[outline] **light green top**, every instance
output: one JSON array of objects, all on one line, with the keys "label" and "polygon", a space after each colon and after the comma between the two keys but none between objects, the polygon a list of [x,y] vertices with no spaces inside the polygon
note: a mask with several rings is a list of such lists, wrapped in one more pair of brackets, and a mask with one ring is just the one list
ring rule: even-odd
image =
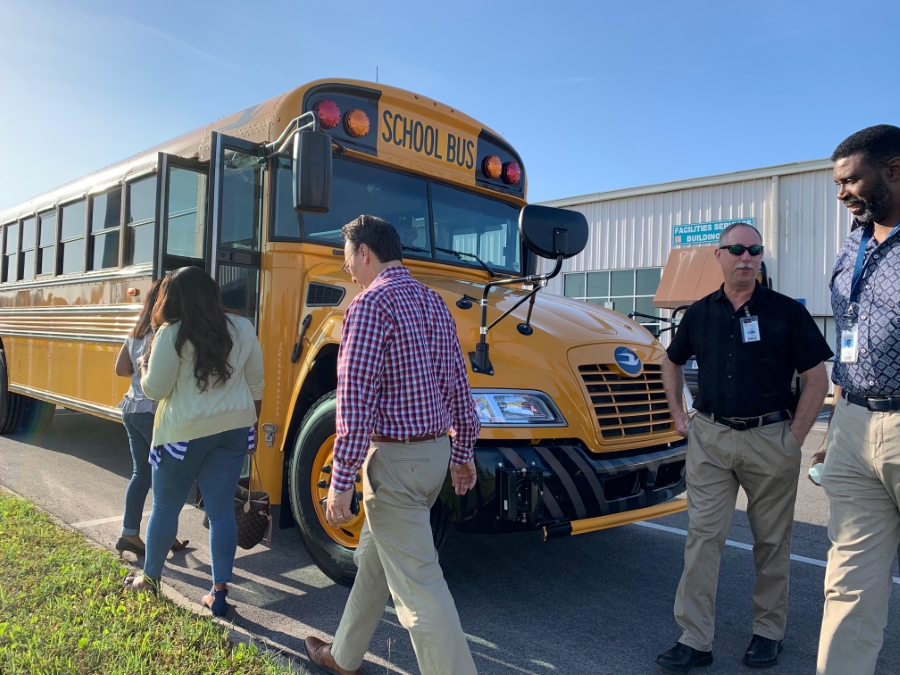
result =
[{"label": "light green top", "polygon": [[194,376],[194,347],[188,340],[183,346],[180,358],[174,347],[180,322],[163,325],[154,336],[147,370],[141,379],[141,386],[146,396],[160,402],[155,418],[152,446],[187,441],[234,429],[253,426],[257,420],[254,401],[261,400],[264,386],[262,352],[252,324],[242,317],[227,315],[228,329],[234,344],[227,361],[233,369],[231,378],[215,387],[216,378],[211,378],[206,391],[201,393]]}]

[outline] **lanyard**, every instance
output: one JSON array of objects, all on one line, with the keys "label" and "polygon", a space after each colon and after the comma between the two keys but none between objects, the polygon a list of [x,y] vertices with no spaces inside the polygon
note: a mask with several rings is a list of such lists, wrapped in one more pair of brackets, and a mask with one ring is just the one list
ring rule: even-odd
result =
[{"label": "lanyard", "polygon": [[[851,290],[849,299],[851,310],[857,304],[861,287],[862,279],[862,274],[864,266],[866,248],[873,235],[874,230],[874,226],[867,226],[862,235],[854,269],[851,284]],[[900,223],[891,230],[891,231],[882,243],[895,234],[900,228]]]}]

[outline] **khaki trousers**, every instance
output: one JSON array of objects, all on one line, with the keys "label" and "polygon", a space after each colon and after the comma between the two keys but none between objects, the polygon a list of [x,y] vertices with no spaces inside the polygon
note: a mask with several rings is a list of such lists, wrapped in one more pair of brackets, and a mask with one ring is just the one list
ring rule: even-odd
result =
[{"label": "khaki trousers", "polygon": [[699,414],[692,419],[687,455],[686,474],[689,527],[685,548],[685,566],[676,594],[674,614],[683,632],[679,642],[698,650],[710,652],[714,636],[716,595],[721,554],[733,516],[739,486],[743,486],[748,498],[747,513],[754,540],[753,553],[756,576],[752,597],[753,633],[774,640],[782,640],[786,622],[791,539],[802,449],[790,430],[790,421],[739,431],[712,422]]},{"label": "khaki trousers", "polygon": [[430,509],[436,500],[447,474],[450,458],[450,443],[447,436],[433,441],[407,444],[397,443],[373,443],[363,468],[363,497],[366,519],[354,557],[358,571],[332,647],[332,654],[340,667],[350,671],[359,668],[385,608],[389,596],[393,598],[399,621],[409,632],[422,675],[473,675],[477,673],[451,596],[439,564],[430,524]]},{"label": "khaki trousers", "polygon": [[829,429],[826,459],[821,483],[829,498],[830,512],[828,531],[832,544],[828,557],[825,582],[825,605],[820,637],[817,668],[818,675],[869,675],[874,672],[888,617],[888,605],[893,588],[891,569],[900,538],[900,411],[883,413],[870,411],[841,399],[837,404]]}]

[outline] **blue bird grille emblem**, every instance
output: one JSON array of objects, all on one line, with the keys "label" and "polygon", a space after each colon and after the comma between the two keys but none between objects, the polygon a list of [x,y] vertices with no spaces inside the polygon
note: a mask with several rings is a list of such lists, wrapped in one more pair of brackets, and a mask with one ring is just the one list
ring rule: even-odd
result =
[{"label": "blue bird grille emblem", "polygon": [[627,375],[636,376],[641,372],[642,364],[635,352],[626,347],[622,346],[617,348],[614,353],[614,357],[619,368]]}]

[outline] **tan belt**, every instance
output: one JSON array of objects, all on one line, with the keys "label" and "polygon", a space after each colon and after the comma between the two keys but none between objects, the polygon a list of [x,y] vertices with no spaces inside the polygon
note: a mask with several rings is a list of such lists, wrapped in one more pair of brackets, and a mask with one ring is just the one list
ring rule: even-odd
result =
[{"label": "tan belt", "polygon": [[439,440],[447,435],[447,431],[431,434],[426,434],[417,436],[413,436],[403,439],[399,439],[381,435],[373,434],[370,439],[374,443],[389,443],[406,444]]}]

